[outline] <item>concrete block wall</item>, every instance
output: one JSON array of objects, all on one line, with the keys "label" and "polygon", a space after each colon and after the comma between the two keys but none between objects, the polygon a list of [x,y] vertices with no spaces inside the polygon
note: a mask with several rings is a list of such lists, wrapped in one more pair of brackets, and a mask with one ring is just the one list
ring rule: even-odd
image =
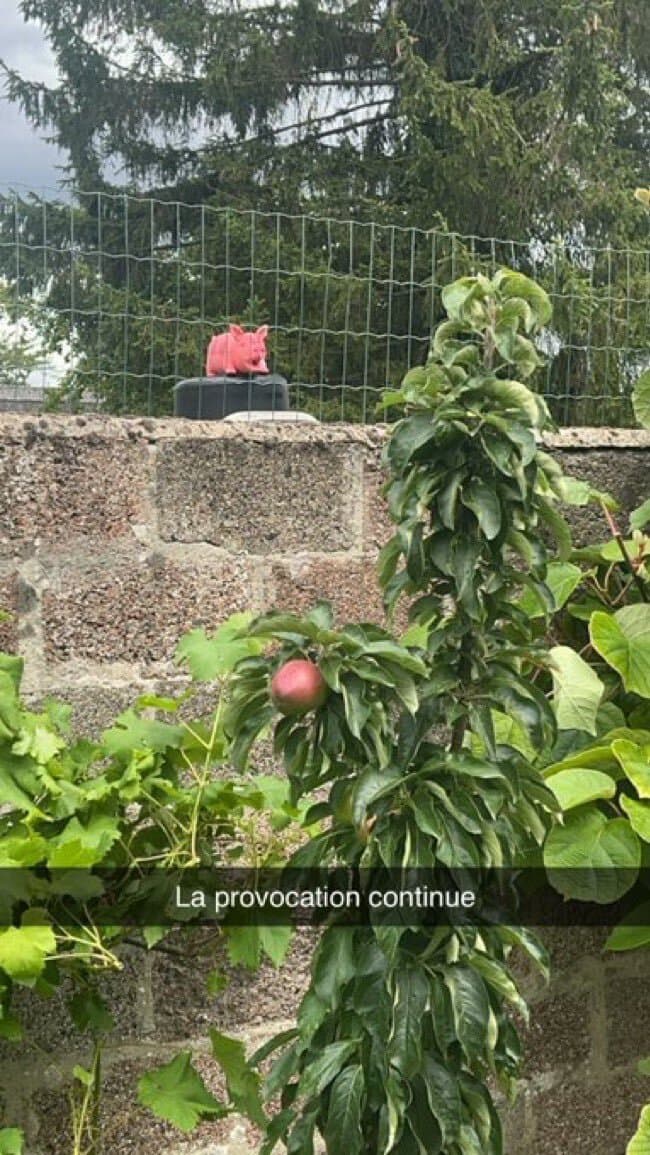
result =
[{"label": "concrete block wall", "polygon": [[[383,620],[374,571],[375,556],[390,530],[380,494],[382,478],[379,457],[387,432],[382,426],[238,425],[168,420],[0,415],[0,604],[14,615],[0,626],[0,645],[22,653],[26,662],[25,694],[34,702],[51,693],[72,703],[79,730],[96,734],[139,694],[182,681],[172,659],[178,637],[193,626],[214,627],[233,610],[306,607],[319,597],[331,598],[340,620]],[[518,1103],[508,1115],[508,1155],[622,1155],[643,1101],[650,1098],[650,1082],[635,1076],[635,1061],[650,1051],[648,973],[645,955],[603,956],[604,934],[583,930],[545,932],[554,957],[554,978],[549,990],[533,984],[526,1073]],[[137,1074],[183,1047],[192,1047],[210,1085],[220,1084],[205,1043],[207,1025],[240,1032],[251,1041],[289,1019],[306,978],[312,942],[302,934],[285,968],[233,976],[222,995],[207,997],[203,978],[215,966],[214,953],[193,942],[190,954],[128,952],[124,971],[105,984],[118,1023],[106,1054],[105,1139],[107,1155],[244,1154],[254,1149],[255,1135],[240,1120],[205,1124],[189,1139],[151,1118],[135,1101]],[[0,1050],[0,1100],[6,1121],[26,1127],[30,1155],[67,1155],[65,1082],[73,1065],[87,1057],[87,1041],[68,1026],[63,995],[46,1004],[23,994],[34,1024],[29,1044]],[[648,496],[649,434],[606,430],[566,430],[548,441],[566,469],[614,493],[628,510]],[[607,535],[596,510],[573,511],[577,540]]]}]

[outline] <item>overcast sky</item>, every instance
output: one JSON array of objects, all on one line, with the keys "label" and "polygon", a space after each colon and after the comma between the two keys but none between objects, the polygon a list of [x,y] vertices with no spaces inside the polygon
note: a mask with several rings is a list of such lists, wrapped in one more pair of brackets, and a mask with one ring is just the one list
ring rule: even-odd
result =
[{"label": "overcast sky", "polygon": [[[0,103],[0,192],[19,185],[25,185],[37,191],[47,187],[56,188],[62,175],[55,166],[65,162],[65,155],[42,139],[33,129],[17,107],[1,96]],[[52,56],[39,26],[31,21],[26,23],[20,13],[18,0],[0,0],[2,11],[2,31],[0,39],[0,54],[10,66],[17,68],[23,75],[50,83],[56,75]]]}]

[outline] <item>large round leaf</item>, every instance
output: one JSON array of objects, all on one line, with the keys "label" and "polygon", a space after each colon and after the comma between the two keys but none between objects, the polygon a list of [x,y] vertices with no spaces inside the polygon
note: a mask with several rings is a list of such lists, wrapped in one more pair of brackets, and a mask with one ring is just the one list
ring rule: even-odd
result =
[{"label": "large round leaf", "polygon": [[581,805],[601,799],[610,799],[616,794],[616,784],[610,776],[599,771],[591,769],[576,768],[562,771],[549,778],[548,784],[554,793],[563,811],[571,810]]},{"label": "large round leaf", "polygon": [[630,889],[636,880],[641,861],[641,843],[626,818],[609,819],[594,807],[584,807],[568,815],[564,824],[551,829],[544,848],[544,861],[551,885],[565,897],[604,904],[615,902]]},{"label": "large round leaf", "polygon": [[621,675],[626,689],[650,699],[650,604],[625,606],[614,614],[596,611],[591,618],[590,633],[592,644],[601,656]]}]

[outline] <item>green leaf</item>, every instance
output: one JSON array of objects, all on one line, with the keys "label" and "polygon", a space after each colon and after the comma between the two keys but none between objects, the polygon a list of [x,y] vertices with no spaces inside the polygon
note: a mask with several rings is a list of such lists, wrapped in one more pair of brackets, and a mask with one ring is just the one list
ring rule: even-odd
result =
[{"label": "green leaf", "polygon": [[354,952],[354,928],[334,926],[324,933],[315,953],[312,965],[312,985],[314,993],[326,1006],[332,1008],[338,1003],[344,984],[356,975],[356,962]]},{"label": "green leaf", "polygon": [[[614,539],[606,542],[598,548],[598,555],[600,560],[617,563],[627,568],[627,563],[618,540]],[[633,538],[625,539],[623,543],[628,557],[633,561],[639,559],[641,552],[641,542]]]},{"label": "green leaf", "polygon": [[489,283],[485,277],[464,276],[455,280],[443,288],[441,294],[442,304],[451,319],[455,321],[461,321],[470,320],[472,303],[485,299],[490,290]]},{"label": "green leaf", "polygon": [[356,738],[360,738],[363,729],[367,722],[370,715],[371,705],[365,700],[363,683],[354,675],[348,675],[341,683],[341,687],[347,723],[351,732]]},{"label": "green leaf", "polygon": [[73,1068],[73,1077],[84,1086],[89,1087],[93,1085],[95,1077],[93,1071],[76,1064]]},{"label": "green leaf", "polygon": [[650,944],[650,902],[646,902],[629,913],[610,934],[605,944],[605,949],[616,951],[625,951],[643,948]]},{"label": "green leaf", "polygon": [[359,1044],[356,1039],[332,1043],[322,1048],[316,1056],[306,1067],[300,1080],[298,1094],[308,1099],[319,1095],[336,1077],[348,1058],[358,1049]]},{"label": "green leaf", "polygon": [[209,1032],[213,1054],[224,1073],[230,1098],[237,1111],[250,1119],[259,1126],[266,1127],[267,1119],[262,1106],[260,1091],[260,1076],[249,1064],[246,1058],[245,1048],[242,1042],[224,1035],[212,1027]]},{"label": "green leaf", "polygon": [[518,272],[508,269],[503,269],[498,271],[492,282],[499,288],[501,295],[507,299],[518,298],[526,302],[534,314],[536,326],[541,327],[547,325],[552,316],[552,305],[548,294],[533,280]]},{"label": "green leaf", "polygon": [[148,950],[152,949],[167,935],[169,928],[161,926],[146,926],[142,928],[143,938]]},{"label": "green leaf", "polygon": [[595,672],[581,656],[568,646],[561,645],[552,647],[549,652],[553,682],[555,710],[559,729],[578,729],[596,735],[596,718],[604,690],[603,684]]},{"label": "green leaf", "polygon": [[594,807],[584,807],[568,815],[564,824],[554,827],[548,835],[544,849],[544,863],[552,886],[566,897],[605,904],[617,901],[634,884],[641,861],[641,846],[637,836],[625,818],[609,819]]},{"label": "green leaf", "polygon": [[117,756],[130,757],[134,750],[144,750],[163,751],[169,748],[178,748],[182,745],[186,732],[182,727],[144,718],[137,714],[133,709],[129,709],[118,716],[113,726],[102,734],[101,741],[107,753]]},{"label": "green leaf", "polygon": [[[646,1105],[642,1110],[637,1129],[634,1136],[630,1141],[626,1149],[626,1155],[650,1155],[650,1105]],[[650,426],[650,400],[648,403],[648,410],[645,415],[646,419],[643,423]]]},{"label": "green leaf", "polygon": [[484,983],[477,974],[467,967],[456,966],[445,970],[444,980],[450,994],[457,1037],[468,1060],[473,1062],[477,1053],[481,1054],[485,1049],[488,1038],[488,1026],[490,1015],[490,1006]]},{"label": "green leaf", "polygon": [[207,1089],[201,1077],[191,1063],[191,1051],[181,1053],[168,1063],[146,1073],[138,1081],[138,1099],[142,1105],[151,1109],[156,1116],[174,1124],[185,1132],[190,1132],[203,1117],[223,1117],[228,1111]]},{"label": "green leaf", "polygon": [[[582,572],[578,566],[568,562],[553,562],[548,565],[545,577],[545,584],[550,589],[553,599],[555,612],[561,609],[579,584],[582,578]],[[526,589],[519,600],[519,608],[529,617],[534,618],[543,616],[545,611],[531,590]]]},{"label": "green leaf", "polygon": [[637,693],[646,698],[650,698],[650,604],[627,605],[613,614],[602,612],[593,613],[590,624],[590,637],[595,650],[621,675],[626,689]]},{"label": "green leaf", "polygon": [[18,740],[12,745],[12,752],[18,755],[30,755],[39,765],[45,765],[65,747],[65,741],[53,731],[35,721],[34,723],[23,729]]},{"label": "green leaf", "polygon": [[29,794],[18,785],[12,772],[13,766],[7,764],[7,760],[3,757],[1,761],[0,788],[0,806],[9,806],[27,814],[31,817],[43,817],[42,812],[35,804]]},{"label": "green leaf", "polygon": [[345,1153],[345,1155],[358,1155],[362,1150],[361,1115],[363,1093],[365,1084],[363,1069],[360,1065],[353,1065],[344,1069],[337,1077],[331,1091],[325,1131],[325,1139],[328,1151]]},{"label": "green leaf", "polygon": [[535,428],[541,427],[544,422],[544,412],[542,400],[520,381],[497,378],[487,379],[484,385],[484,390],[487,395],[501,405],[505,411],[513,411],[521,415],[523,423]]},{"label": "green leaf", "polygon": [[260,928],[256,926],[230,926],[225,929],[227,937],[227,950],[230,961],[235,965],[243,965],[251,969],[255,969],[259,966],[261,959],[261,947]]},{"label": "green leaf", "polygon": [[608,493],[595,488],[590,482],[570,476],[563,475],[560,487],[562,500],[567,504],[575,506],[584,506],[592,502],[602,504],[609,510],[614,511],[619,508],[618,502]]},{"label": "green leaf", "polygon": [[50,839],[50,848],[46,864],[53,868],[67,868],[91,866],[101,861],[121,834],[120,820],[104,814],[97,814],[89,819],[85,827],[76,816],[70,819],[60,834]]},{"label": "green leaf", "polygon": [[427,624],[415,622],[413,622],[401,637],[399,642],[405,647],[410,647],[426,649],[430,628]]},{"label": "green leaf", "polygon": [[364,643],[364,655],[373,656],[379,661],[383,659],[400,667],[404,670],[417,676],[425,677],[429,671],[423,659],[391,639],[382,639]]},{"label": "green leaf", "polygon": [[630,529],[633,531],[638,530],[643,531],[650,521],[650,498],[641,503],[641,505],[631,512],[629,520]]},{"label": "green leaf", "polygon": [[114,1019],[101,996],[95,991],[89,988],[85,988],[72,997],[69,1004],[69,1009],[73,1021],[79,1030],[84,1031],[90,1028],[93,1032],[102,1033],[111,1031],[115,1025]]},{"label": "green leaf", "polygon": [[543,498],[537,497],[537,506],[541,517],[554,537],[556,542],[560,561],[566,561],[571,553],[572,545],[571,533],[568,524],[551,503]]},{"label": "green leaf", "polygon": [[[0,969],[4,970],[11,978],[20,983],[32,986],[44,969],[47,956],[56,953],[56,938],[50,926],[44,925],[31,925],[23,923],[19,928],[13,926],[0,929]],[[36,917],[35,913],[31,911],[32,917]]]},{"label": "green leaf", "polygon": [[23,1150],[24,1134],[22,1130],[17,1128],[0,1128],[0,1155],[22,1155]]},{"label": "green leaf", "polygon": [[640,802],[626,795],[622,795],[620,801],[621,807],[628,816],[631,826],[638,836],[646,843],[650,843],[650,803]]},{"label": "green leaf", "polygon": [[396,472],[403,470],[407,465],[412,456],[428,442],[434,439],[436,435],[436,429],[432,416],[428,413],[417,413],[412,416],[404,419],[398,423],[394,429],[387,448],[388,458]]},{"label": "green leaf", "polygon": [[289,926],[269,926],[261,925],[257,928],[259,936],[261,954],[266,955],[275,967],[280,967],[285,960],[293,937],[293,928]]},{"label": "green leaf", "polygon": [[[576,767],[589,768],[598,768],[604,770],[618,770],[618,766],[610,744],[603,744],[608,735],[604,735],[595,745],[589,746],[575,754],[570,755],[547,766],[543,771],[544,777],[549,779],[560,771]],[[621,776],[620,771],[618,771],[617,777]]]},{"label": "green leaf", "polygon": [[354,786],[352,797],[352,821],[357,826],[366,818],[367,810],[375,799],[383,794],[386,789],[397,783],[401,776],[398,770],[394,768],[388,768],[383,771],[370,767],[361,773]]},{"label": "green leaf", "polygon": [[423,1016],[428,1003],[429,991],[429,983],[422,969],[409,968],[396,971],[394,978],[393,1013],[390,1036],[387,1045],[388,1062],[407,1079],[413,1076],[421,1066]]},{"label": "green leaf", "polygon": [[558,772],[549,779],[549,785],[556,797],[563,811],[568,811],[586,803],[614,797],[616,793],[616,784],[610,776],[596,770],[586,769],[571,769]]},{"label": "green leaf", "polygon": [[617,739],[612,742],[611,749],[628,779],[634,786],[640,798],[645,799],[650,798],[650,760],[648,756],[648,748],[626,739]]},{"label": "green leaf", "polygon": [[439,1124],[445,1144],[451,1145],[457,1141],[461,1122],[461,1106],[458,1082],[443,1065],[437,1062],[428,1054],[424,1056],[421,1074],[423,1079],[430,1108]]},{"label": "green leaf", "polygon": [[647,429],[650,429],[650,369],[648,369],[638,379],[633,389],[632,398],[635,416],[640,425]]},{"label": "green leaf", "polygon": [[198,682],[210,682],[223,678],[232,671],[240,660],[264,651],[264,642],[256,638],[246,636],[246,632],[253,619],[253,613],[235,613],[209,638],[204,629],[196,629],[191,631],[181,639],[176,649],[175,660],[187,664],[193,679]]},{"label": "green leaf", "polygon": [[501,505],[497,494],[494,489],[479,478],[473,478],[462,486],[462,503],[473,512],[477,519],[481,530],[488,540],[492,540],[499,534],[502,522]]}]

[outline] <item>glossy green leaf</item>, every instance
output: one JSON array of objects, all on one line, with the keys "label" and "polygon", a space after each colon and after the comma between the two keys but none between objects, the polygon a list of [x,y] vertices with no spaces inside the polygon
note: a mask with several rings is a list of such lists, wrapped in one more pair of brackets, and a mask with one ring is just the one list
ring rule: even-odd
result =
[{"label": "glossy green leaf", "polygon": [[305,1069],[300,1080],[299,1093],[308,1099],[321,1093],[336,1077],[346,1062],[358,1048],[358,1040],[347,1040],[329,1044],[321,1049]]},{"label": "glossy green leaf", "polygon": [[423,1016],[428,1003],[429,991],[429,984],[423,969],[402,968],[394,974],[393,1008],[392,1023],[387,1049],[389,1063],[407,1079],[413,1076],[418,1070],[421,1064],[422,1030]]},{"label": "glossy green leaf", "polygon": [[342,987],[356,975],[356,963],[354,951],[354,932],[353,928],[335,926],[327,930],[323,935],[315,953],[312,966],[313,990],[318,997],[326,1006],[333,1007],[338,1001]]},{"label": "glossy green leaf", "polygon": [[405,467],[413,455],[426,444],[436,437],[436,429],[431,417],[428,413],[417,413],[398,423],[393,432],[387,450],[389,459],[395,470],[399,470]]},{"label": "glossy green leaf", "polygon": [[459,966],[446,969],[444,976],[444,981],[450,993],[456,1032],[459,1041],[467,1057],[482,1053],[487,1043],[490,1008],[485,986],[481,978],[469,968]]},{"label": "glossy green leaf", "polygon": [[359,1155],[362,1150],[361,1116],[364,1081],[363,1068],[359,1065],[353,1065],[344,1069],[337,1077],[332,1088],[325,1130],[325,1138],[328,1150],[345,1152],[345,1155]]},{"label": "glossy green leaf", "polygon": [[479,478],[473,478],[468,482],[462,485],[461,498],[463,505],[472,511],[476,517],[482,532],[488,540],[494,539],[501,531],[502,517],[501,506],[497,492],[485,482]]},{"label": "glossy green leaf", "polygon": [[437,1120],[446,1144],[451,1145],[457,1141],[461,1123],[461,1104],[457,1080],[453,1076],[444,1066],[430,1055],[424,1054],[421,1074],[425,1085],[427,1097],[432,1113]]}]

